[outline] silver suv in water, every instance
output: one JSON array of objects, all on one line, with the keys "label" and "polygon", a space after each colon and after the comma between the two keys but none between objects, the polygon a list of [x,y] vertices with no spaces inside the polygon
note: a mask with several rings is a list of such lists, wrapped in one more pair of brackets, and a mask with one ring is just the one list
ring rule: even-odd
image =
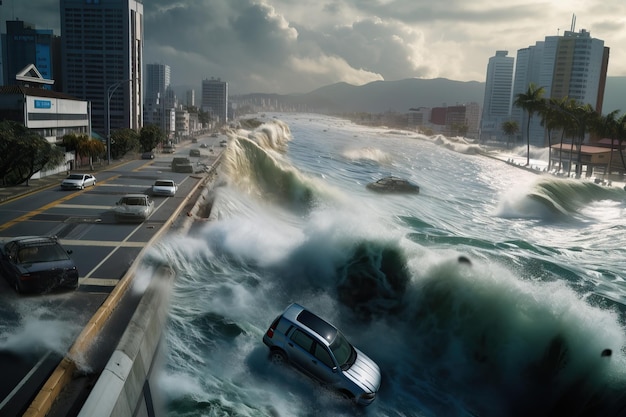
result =
[{"label": "silver suv in water", "polygon": [[276,363],[289,363],[323,385],[335,390],[360,405],[368,405],[374,401],[381,382],[381,374],[378,365],[361,351],[353,346],[337,328],[295,302],[287,307],[285,311],[275,319],[263,337],[263,342],[270,348],[270,359]]}]

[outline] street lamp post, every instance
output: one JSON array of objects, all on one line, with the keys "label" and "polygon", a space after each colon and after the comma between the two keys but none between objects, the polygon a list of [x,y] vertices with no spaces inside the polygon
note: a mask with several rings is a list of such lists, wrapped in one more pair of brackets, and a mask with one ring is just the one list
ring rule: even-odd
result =
[{"label": "street lamp post", "polygon": [[120,85],[131,81],[131,79],[127,79],[115,83],[109,86],[107,90],[107,126],[106,130],[107,144],[107,162],[110,166],[111,160],[111,145],[110,122],[110,103],[112,96]]}]

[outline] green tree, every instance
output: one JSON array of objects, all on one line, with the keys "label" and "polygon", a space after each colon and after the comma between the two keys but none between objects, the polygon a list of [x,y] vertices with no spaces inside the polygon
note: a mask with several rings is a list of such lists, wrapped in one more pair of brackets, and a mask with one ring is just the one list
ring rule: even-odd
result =
[{"label": "green tree", "polygon": [[139,134],[139,141],[143,150],[145,151],[149,151],[155,148],[159,144],[165,142],[166,136],[162,129],[155,125],[145,125],[141,130]]},{"label": "green tree", "polygon": [[17,185],[26,182],[27,186],[32,175],[41,170],[47,164],[51,157],[52,153],[52,146],[47,140],[28,128],[21,124],[13,121],[3,120],[0,124],[0,175],[4,185]]},{"label": "green tree", "polygon": [[128,128],[123,129],[119,129],[113,132],[111,136],[111,156],[113,159],[117,159],[123,156],[130,151],[136,151],[141,147],[139,135],[136,131]]},{"label": "green tree", "polygon": [[526,132],[527,134],[527,161],[526,166],[530,165],[530,127],[532,116],[544,106],[543,96],[545,91],[544,87],[537,87],[534,83],[530,83],[526,92],[517,94],[514,105],[524,110],[528,115]]},{"label": "green tree", "polygon": [[103,155],[106,149],[103,143],[99,140],[93,139],[94,138],[85,137],[85,140],[82,140],[79,144],[79,150],[80,154],[89,157],[90,169],[93,170],[93,161],[94,157],[98,157]]},{"label": "green tree", "polygon": [[70,133],[63,136],[62,139],[62,145],[69,151],[75,151],[77,164],[83,156],[89,158],[90,169],[93,169],[93,158],[103,155],[106,150],[105,146],[101,141],[91,138],[85,134]]},{"label": "green tree", "polygon": [[510,120],[502,123],[501,128],[503,132],[507,135],[507,150],[509,147],[509,142],[511,138],[519,132],[519,126],[517,122],[518,121]]}]

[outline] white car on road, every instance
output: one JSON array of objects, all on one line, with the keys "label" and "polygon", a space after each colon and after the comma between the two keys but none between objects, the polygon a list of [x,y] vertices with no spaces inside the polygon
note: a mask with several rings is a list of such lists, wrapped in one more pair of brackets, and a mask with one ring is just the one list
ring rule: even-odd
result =
[{"label": "white car on road", "polygon": [[87,174],[78,174],[74,173],[69,175],[62,181],[61,186],[62,189],[83,189],[88,186],[96,186],[96,179],[93,175]]},{"label": "white car on road", "polygon": [[177,191],[178,186],[173,180],[167,179],[160,179],[156,180],[152,187],[152,194],[155,196],[174,196]]}]

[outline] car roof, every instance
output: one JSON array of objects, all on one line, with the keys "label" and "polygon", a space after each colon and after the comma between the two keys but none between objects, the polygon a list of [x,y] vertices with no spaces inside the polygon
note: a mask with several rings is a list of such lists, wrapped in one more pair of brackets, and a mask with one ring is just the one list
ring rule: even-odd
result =
[{"label": "car roof", "polygon": [[137,198],[148,197],[148,195],[140,193],[136,193],[132,194],[127,194],[122,197],[123,198]]},{"label": "car roof", "polygon": [[312,312],[297,303],[293,303],[284,311],[283,316],[293,322],[296,323],[310,331],[316,335],[327,344],[330,345],[335,339],[339,330],[334,326]]},{"label": "car roof", "polygon": [[32,246],[46,244],[58,243],[58,238],[54,236],[19,236],[21,237],[16,237],[8,240],[3,243],[16,242],[22,246]]}]

